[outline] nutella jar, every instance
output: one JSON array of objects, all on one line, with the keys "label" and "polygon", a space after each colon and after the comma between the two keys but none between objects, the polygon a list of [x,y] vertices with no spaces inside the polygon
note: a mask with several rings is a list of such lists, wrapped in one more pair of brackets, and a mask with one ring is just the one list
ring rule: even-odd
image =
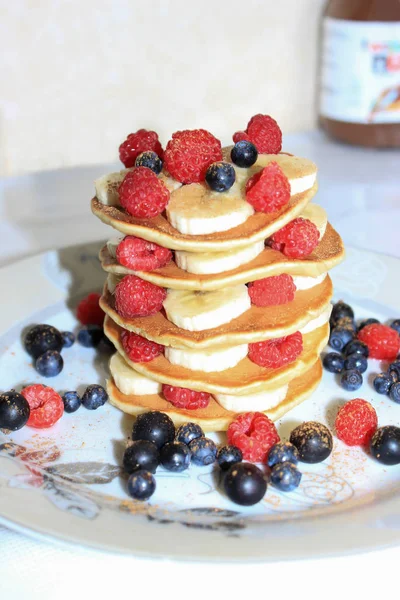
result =
[{"label": "nutella jar", "polygon": [[326,132],[337,139],[351,144],[376,147],[400,147],[400,0],[330,0],[323,17],[323,34],[320,103],[320,121]]}]

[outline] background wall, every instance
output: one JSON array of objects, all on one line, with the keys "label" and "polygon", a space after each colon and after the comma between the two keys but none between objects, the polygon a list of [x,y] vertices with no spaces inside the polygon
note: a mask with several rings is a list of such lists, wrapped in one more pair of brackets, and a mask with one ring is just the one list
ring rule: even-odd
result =
[{"label": "background wall", "polygon": [[234,130],[244,128],[250,116],[258,112],[267,112],[277,119],[284,132],[307,129],[315,123],[314,99],[317,62],[318,24],[324,0],[140,0],[0,0],[1,17],[0,22],[0,175],[11,175],[35,170],[112,161],[117,157],[118,146],[128,133],[142,127],[156,129],[165,143],[173,131],[184,128],[205,127],[227,142]]}]

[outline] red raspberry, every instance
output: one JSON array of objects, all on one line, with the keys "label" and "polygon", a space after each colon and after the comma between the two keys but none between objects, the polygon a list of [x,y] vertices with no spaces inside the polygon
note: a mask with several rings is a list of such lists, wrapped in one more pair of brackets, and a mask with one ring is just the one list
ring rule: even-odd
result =
[{"label": "red raspberry", "polygon": [[179,131],[173,134],[172,139],[168,142],[165,153],[165,166],[172,177],[185,184],[204,181],[207,168],[214,162],[222,160],[221,142],[210,133],[202,128],[197,130],[189,130]]},{"label": "red raspberry", "polygon": [[52,426],[62,417],[64,410],[64,405],[61,396],[55,390],[50,387],[45,386],[41,384],[35,384],[26,387],[21,390],[21,394],[25,397],[30,407],[30,415],[26,425],[35,428],[48,428]]},{"label": "red raspberry", "polygon": [[150,271],[164,266],[172,259],[172,252],[168,249],[151,242],[132,236],[126,236],[118,245],[116,252],[117,261],[122,265],[132,270],[145,271]]},{"label": "red raspberry", "polygon": [[127,275],[118,283],[115,289],[115,308],[119,315],[125,318],[132,318],[152,315],[160,311],[167,294],[166,289],[162,288],[133,275]]},{"label": "red raspberry", "polygon": [[344,406],[339,409],[335,422],[335,426],[337,437],[349,446],[366,446],[377,429],[378,423],[377,415],[375,410],[371,404],[363,399],[358,398],[347,402]]},{"label": "red raspberry", "polygon": [[285,304],[292,301],[294,297],[296,289],[292,276],[286,274],[282,274],[278,276],[273,276],[249,283],[248,288],[249,294],[252,304],[262,307]]},{"label": "red raspberry", "polygon": [[286,256],[293,258],[303,258],[311,254],[319,242],[320,235],[316,225],[309,220],[299,217],[290,222],[281,229],[273,234],[270,244],[273,249],[280,251]]},{"label": "red raspberry", "polygon": [[259,153],[273,154],[277,154],[281,151],[282,145],[282,133],[276,121],[271,117],[267,115],[257,114],[250,119],[245,132],[236,132],[233,137],[234,142],[244,139],[253,143],[256,147]]},{"label": "red raspberry", "polygon": [[119,147],[119,156],[121,161],[125,166],[127,168],[134,167],[137,156],[144,151],[154,151],[162,160],[163,156],[163,150],[158,138],[157,132],[149,131],[145,129],[141,129],[134,133],[129,134],[127,138]]},{"label": "red raspberry", "polygon": [[194,410],[207,407],[210,399],[210,393],[195,391],[185,388],[176,387],[164,384],[162,387],[162,391],[165,399],[178,408],[190,410]]},{"label": "red raspberry", "polygon": [[86,325],[97,325],[101,327],[103,326],[103,324],[105,313],[101,308],[99,304],[100,294],[92,292],[88,296],[81,300],[77,307],[77,317],[81,324]]},{"label": "red raspberry", "polygon": [[258,412],[249,412],[238,415],[229,426],[227,432],[228,444],[238,447],[242,452],[244,459],[254,462],[265,462],[271,447],[280,440],[279,435],[274,424],[265,414]]},{"label": "red raspberry", "polygon": [[146,167],[136,167],[126,175],[119,187],[119,196],[121,205],[128,213],[137,218],[152,218],[157,216],[163,212],[169,201],[170,193],[164,183],[159,179],[155,173]]},{"label": "red raspberry", "polygon": [[252,176],[246,183],[246,199],[254,208],[258,212],[271,213],[279,210],[289,202],[291,194],[289,181],[279,166],[276,162],[272,162],[259,172]]},{"label": "red raspberry", "polygon": [[302,334],[297,332],[288,336],[273,339],[255,343],[250,343],[248,356],[251,361],[260,366],[268,368],[278,368],[290,363],[294,362],[301,353],[303,348]]},{"label": "red raspberry", "polygon": [[164,346],[159,344],[127,330],[123,330],[121,334],[121,341],[124,349],[129,358],[133,362],[149,362],[164,352]]},{"label": "red raspberry", "polygon": [[358,339],[366,344],[369,350],[369,357],[384,360],[390,360],[395,359],[400,350],[400,335],[393,329],[391,327],[380,324],[371,324],[362,328],[358,335]]}]

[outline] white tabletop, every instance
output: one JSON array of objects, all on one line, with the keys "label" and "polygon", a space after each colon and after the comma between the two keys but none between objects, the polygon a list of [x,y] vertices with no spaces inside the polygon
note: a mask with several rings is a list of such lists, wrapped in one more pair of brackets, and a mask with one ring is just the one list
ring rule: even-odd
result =
[{"label": "white tabletop", "polygon": [[[0,526],[0,597],[41,599],[66,598],[79,591],[78,597],[100,598],[139,592],[142,583],[138,582],[138,588],[133,588],[132,575],[139,572],[142,581],[152,581],[152,597],[157,598],[157,589],[162,590],[163,597],[187,598],[207,598],[213,585],[212,600],[219,592],[233,598],[227,590],[236,589],[235,597],[248,597],[249,581],[265,582],[270,592],[284,594],[288,571],[293,582],[292,595],[301,596],[301,582],[308,580],[307,592],[311,581],[325,589],[321,598],[339,597],[340,589],[328,585],[333,575],[351,579],[357,587],[357,598],[383,597],[397,577],[400,548],[341,558],[328,558],[304,562],[241,566],[240,570],[229,565],[182,564],[109,555],[82,548],[63,547],[31,539]],[[400,152],[364,150],[329,142],[318,132],[286,136],[284,150],[313,159],[318,164],[320,190],[316,200],[328,210],[329,220],[340,232],[346,244],[400,257],[399,227],[400,219]],[[111,231],[90,214],[89,200],[93,194],[93,180],[99,176],[120,167],[116,164],[73,168],[4,179],[0,184],[0,266],[20,258],[45,250],[109,237]],[[204,580],[205,568],[208,580],[207,589],[192,582]],[[175,581],[170,591],[166,581]]]}]

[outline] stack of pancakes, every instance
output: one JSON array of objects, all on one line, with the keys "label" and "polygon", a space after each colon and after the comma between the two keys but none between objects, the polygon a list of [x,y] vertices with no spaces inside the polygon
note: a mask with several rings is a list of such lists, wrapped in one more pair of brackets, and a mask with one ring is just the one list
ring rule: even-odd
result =
[{"label": "stack of pancakes", "polygon": [[[256,163],[250,168],[235,168],[237,177],[234,186],[226,192],[214,192],[204,183],[181,185],[166,174],[160,175],[170,191],[170,200],[166,212],[152,219],[138,219],[128,214],[119,204],[118,187],[128,170],[104,176],[96,182],[96,196],[92,201],[93,213],[122,234],[139,237],[175,251],[173,259],[164,267],[149,271],[132,271],[117,263],[115,249],[118,242],[112,240],[101,250],[100,261],[108,276],[100,304],[106,314],[105,333],[114,344],[119,356],[112,359],[108,391],[111,403],[125,412],[134,415],[151,410],[160,410],[169,414],[176,424],[190,421],[199,423],[205,431],[225,431],[238,412],[260,410],[275,420],[308,397],[319,383],[322,373],[320,353],[328,341],[332,286],[328,271],[344,258],[344,250],[341,238],[328,222],[325,211],[311,201],[317,192],[316,167],[311,161],[282,153],[277,155],[260,154]],[[284,273],[292,275],[296,288],[294,300],[285,304],[261,307],[250,304],[238,315],[219,325],[209,329],[184,328],[174,323],[167,308],[151,316],[125,319],[116,312],[113,294],[117,283],[125,275],[134,275],[168,290],[167,300],[171,303],[176,296],[179,303],[183,296],[194,306],[197,298],[202,306],[208,302],[234,302],[234,289],[246,293],[245,284]],[[203,219],[211,230],[213,219],[218,220],[230,206],[239,213],[245,206],[245,182],[254,174],[273,161],[278,162],[291,184],[291,198],[288,204],[275,213],[256,212],[242,217],[242,222],[232,228],[203,234],[183,233],[172,225],[176,216]],[[308,257],[300,259],[290,258],[264,244],[272,234],[299,216],[312,220],[320,231],[320,243]],[[303,335],[303,351],[295,361],[275,369],[260,367],[247,357],[248,344],[286,336],[298,331]],[[123,328],[167,347],[165,353],[148,362],[131,362],[125,352],[120,339]],[[178,409],[163,397],[160,383],[211,393],[208,407],[194,410]],[[138,372],[149,383],[146,394],[126,394],[126,387],[116,384],[133,376]],[[219,357],[227,357],[230,353],[238,357],[236,363],[223,371],[218,368]],[[188,271],[205,270],[194,268],[200,258],[205,260],[209,274]],[[251,260],[241,265],[245,251],[254,248]],[[224,159],[230,162],[230,148],[225,148]],[[207,364],[207,370],[195,369],[197,364]],[[221,272],[224,264],[238,265]]]}]

